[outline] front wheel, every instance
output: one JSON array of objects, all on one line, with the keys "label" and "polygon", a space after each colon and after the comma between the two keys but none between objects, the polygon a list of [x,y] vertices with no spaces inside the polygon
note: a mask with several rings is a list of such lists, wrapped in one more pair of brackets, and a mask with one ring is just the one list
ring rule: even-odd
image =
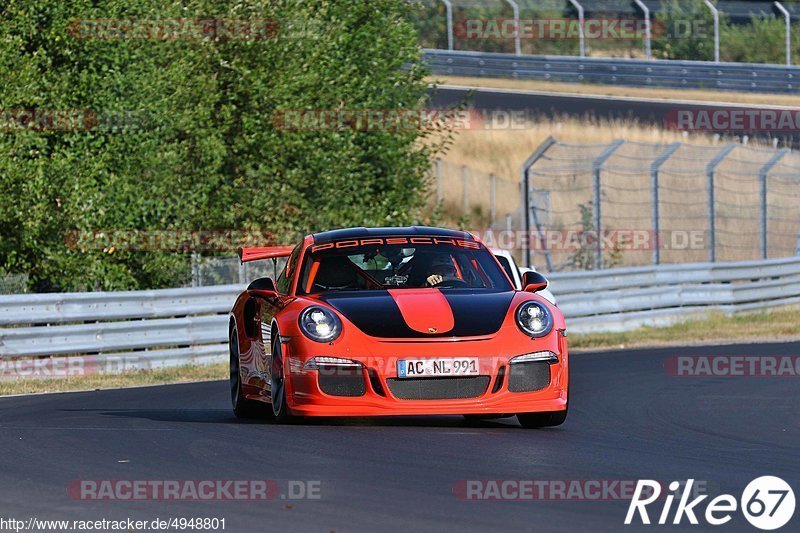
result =
[{"label": "front wheel", "polygon": [[515,415],[511,414],[464,414],[463,417],[467,423],[474,423],[483,421],[488,420],[492,420],[506,418]]},{"label": "front wheel", "polygon": [[567,410],[562,411],[547,412],[535,413],[523,413],[517,414],[517,418],[521,425],[526,428],[537,428],[557,426],[563,424],[567,417]]},{"label": "front wheel", "polygon": [[290,413],[286,396],[286,387],[283,361],[281,343],[277,341],[272,345],[271,367],[270,388],[271,394],[272,410],[275,422],[280,423],[291,423],[297,419]]},{"label": "front wheel", "polygon": [[558,426],[564,423],[567,417],[569,406],[570,393],[568,388],[566,407],[563,411],[542,412],[534,413],[521,413],[517,414],[517,418],[521,425],[526,428],[537,428]]}]

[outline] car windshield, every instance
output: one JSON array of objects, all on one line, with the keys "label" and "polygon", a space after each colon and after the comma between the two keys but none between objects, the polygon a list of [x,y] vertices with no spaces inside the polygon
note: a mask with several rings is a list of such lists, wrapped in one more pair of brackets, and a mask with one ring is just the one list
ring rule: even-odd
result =
[{"label": "car windshield", "polygon": [[435,288],[440,289],[458,289],[511,290],[512,286],[491,253],[483,246],[473,241],[424,237],[392,237],[342,241],[312,246],[306,256],[297,292],[305,294],[338,291]]}]

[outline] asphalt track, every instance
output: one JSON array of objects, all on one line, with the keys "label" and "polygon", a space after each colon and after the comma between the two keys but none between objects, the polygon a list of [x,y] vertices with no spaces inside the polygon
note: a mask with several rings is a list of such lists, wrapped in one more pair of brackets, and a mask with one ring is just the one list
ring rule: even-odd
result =
[{"label": "asphalt track", "polygon": [[[676,110],[706,111],[738,109],[752,111],[763,109],[787,109],[787,106],[757,106],[728,103],[707,103],[689,100],[667,100],[661,99],[561,93],[442,85],[430,90],[431,104],[435,109],[449,109],[466,102],[470,107],[484,112],[491,111],[522,112],[531,117],[541,116],[550,118],[565,116],[583,119],[588,118],[615,120],[634,120],[644,125],[650,125],[662,128],[670,126],[669,116],[675,117]],[[800,132],[781,132],[771,136],[778,138],[782,146],[792,147],[800,144]],[[771,137],[767,132],[751,131],[735,133],[740,136],[746,133],[751,139],[771,142]],[[731,137],[731,133],[719,132],[725,137]]]},{"label": "asphalt track", "polygon": [[[670,377],[664,368],[665,358],[675,355],[799,355],[799,343],[616,351],[573,355],[571,413],[564,426],[545,430],[524,430],[512,419],[468,424],[459,417],[356,419],[288,426],[236,421],[229,410],[227,383],[221,382],[0,399],[0,516],[7,518],[98,519],[193,517],[226,517],[226,531],[566,531],[672,530],[673,526],[625,527],[623,523],[628,501],[465,501],[453,495],[459,479],[607,480],[657,479],[666,481],[693,478],[707,481],[709,487],[738,496],[749,481],[764,474],[779,475],[799,491],[800,477],[800,377],[747,378]],[[66,486],[77,479],[147,480],[232,479],[321,480],[321,498],[317,500],[244,502],[84,501],[68,497]],[[730,523],[713,529],[721,531],[755,531],[738,512]],[[798,513],[782,531],[798,531]]]}]

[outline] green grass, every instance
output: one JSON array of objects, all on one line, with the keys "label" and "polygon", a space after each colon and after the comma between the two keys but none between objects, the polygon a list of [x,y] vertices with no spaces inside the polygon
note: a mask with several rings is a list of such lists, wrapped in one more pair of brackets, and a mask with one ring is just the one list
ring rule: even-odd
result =
[{"label": "green grass", "polygon": [[666,327],[645,327],[627,332],[607,333],[573,334],[569,336],[570,348],[585,349],[622,348],[667,345],[692,344],[708,342],[746,341],[800,338],[800,311],[787,309],[768,313],[727,316],[718,312],[710,313],[707,318],[690,320]]},{"label": "green grass", "polygon": [[215,380],[228,379],[229,368],[226,363],[207,366],[199,366],[195,365],[155,370],[142,370],[116,375],[97,375],[42,379],[28,378],[0,382],[0,396],[6,395],[49,392],[58,392],[105,389]]}]

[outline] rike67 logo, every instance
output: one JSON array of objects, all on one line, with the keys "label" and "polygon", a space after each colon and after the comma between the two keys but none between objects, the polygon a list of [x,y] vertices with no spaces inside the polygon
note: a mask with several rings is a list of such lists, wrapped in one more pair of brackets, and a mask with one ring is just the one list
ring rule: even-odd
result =
[{"label": "rike67 logo", "polygon": [[[744,490],[739,501],[731,494],[721,494],[707,502],[704,513],[700,511],[701,504],[709,495],[699,495],[690,501],[694,479],[688,479],[683,490],[683,484],[675,480],[667,486],[670,492],[662,498],[661,484],[654,480],[639,480],[625,518],[625,525],[632,524],[637,514],[642,524],[651,525],[651,519],[647,507],[652,504],[663,501],[663,506],[657,517],[657,524],[664,525],[670,522],[675,525],[681,524],[684,518],[691,524],[698,525],[698,514],[710,525],[718,526],[730,522],[738,508],[752,526],[762,530],[776,530],[787,524],[791,519],[795,510],[795,496],[791,486],[782,479],[774,476],[762,476],[750,482]],[[673,514],[672,507],[677,495],[679,500]]]}]

